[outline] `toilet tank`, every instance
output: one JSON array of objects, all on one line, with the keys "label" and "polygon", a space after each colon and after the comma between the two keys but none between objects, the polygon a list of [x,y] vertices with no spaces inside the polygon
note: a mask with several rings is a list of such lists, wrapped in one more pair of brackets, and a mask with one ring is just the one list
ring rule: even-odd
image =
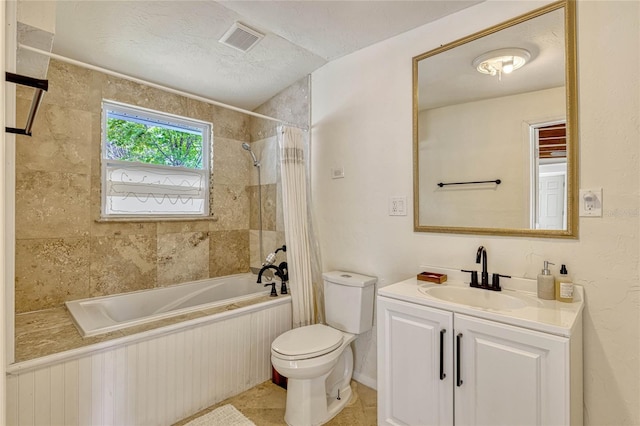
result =
[{"label": "toilet tank", "polygon": [[345,332],[356,334],[360,334],[371,329],[373,324],[374,291],[377,278],[344,271],[323,272],[324,286],[325,316],[327,325]]}]

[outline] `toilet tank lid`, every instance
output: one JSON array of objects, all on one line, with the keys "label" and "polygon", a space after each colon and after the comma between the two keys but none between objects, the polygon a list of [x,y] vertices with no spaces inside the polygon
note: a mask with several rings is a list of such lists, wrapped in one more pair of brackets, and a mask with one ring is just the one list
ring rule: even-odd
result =
[{"label": "toilet tank lid", "polygon": [[377,281],[376,277],[367,276],[351,272],[341,271],[332,271],[323,273],[324,280],[337,284],[356,287],[367,287],[373,285]]}]

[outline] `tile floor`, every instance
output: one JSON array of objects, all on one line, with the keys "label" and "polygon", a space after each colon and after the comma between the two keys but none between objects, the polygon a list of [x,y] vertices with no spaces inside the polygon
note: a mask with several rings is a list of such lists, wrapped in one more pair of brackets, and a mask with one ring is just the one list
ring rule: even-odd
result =
[{"label": "tile floor", "polygon": [[[284,415],[286,399],[286,391],[269,380],[236,396],[227,399],[213,406],[207,408],[194,415],[175,424],[174,426],[180,426],[222,405],[231,404],[258,426],[273,426],[287,425],[284,421]],[[325,425],[332,426],[373,426],[377,424],[377,392],[359,383],[352,381],[351,385],[353,393],[352,399],[340,413]]]}]

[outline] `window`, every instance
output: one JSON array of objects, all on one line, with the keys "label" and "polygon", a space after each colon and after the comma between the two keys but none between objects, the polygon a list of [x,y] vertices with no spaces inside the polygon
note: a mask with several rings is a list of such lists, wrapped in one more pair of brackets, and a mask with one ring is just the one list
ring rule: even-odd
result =
[{"label": "window", "polygon": [[102,108],[102,217],[146,217],[207,216],[209,208],[208,196],[209,180],[209,162],[211,139],[211,124],[195,120],[108,101],[103,101]]}]

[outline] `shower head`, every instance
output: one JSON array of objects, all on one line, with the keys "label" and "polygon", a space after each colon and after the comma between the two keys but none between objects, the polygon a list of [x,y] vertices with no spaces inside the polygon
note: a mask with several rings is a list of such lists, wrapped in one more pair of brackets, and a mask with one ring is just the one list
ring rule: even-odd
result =
[{"label": "shower head", "polygon": [[251,155],[254,163],[254,166],[259,167],[260,165],[254,153],[251,149],[250,145],[247,143],[242,143],[242,147],[243,149],[248,151]]}]

